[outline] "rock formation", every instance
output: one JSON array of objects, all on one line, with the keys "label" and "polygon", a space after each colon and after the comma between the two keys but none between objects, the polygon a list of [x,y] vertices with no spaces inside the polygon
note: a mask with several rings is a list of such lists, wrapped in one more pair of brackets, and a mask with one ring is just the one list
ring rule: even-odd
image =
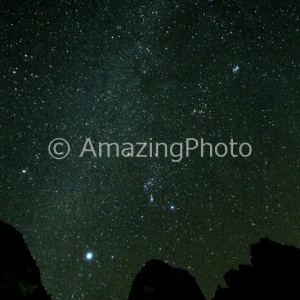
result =
[{"label": "rock formation", "polygon": [[[239,265],[239,270],[231,270],[225,274],[224,278],[228,287],[224,288],[219,287],[215,294],[214,300],[269,300],[300,299],[300,250],[293,246],[288,246],[277,243],[264,238],[257,244],[251,245],[251,265]],[[0,221],[0,300],[51,300],[41,282],[39,270],[25,243],[22,235],[11,226]],[[146,263],[133,282],[128,300],[206,300],[194,278],[185,270],[173,267],[162,261],[154,259]]]},{"label": "rock formation", "polygon": [[251,245],[251,265],[240,265],[238,270],[231,270],[225,274],[224,278],[228,288],[218,288],[215,294],[215,300],[235,300],[239,299],[248,300],[267,300],[300,299],[300,250],[293,246],[287,246],[271,241],[267,238],[263,238],[258,244]]},{"label": "rock formation", "polygon": [[40,273],[35,261],[31,255],[23,239],[23,236],[15,229],[9,225],[0,221],[0,300],[48,300],[52,298],[47,293],[41,282]]},{"label": "rock formation", "polygon": [[205,300],[205,299],[195,279],[190,275],[188,271],[170,266],[166,263],[159,260],[153,259],[146,263],[142,270],[137,275],[132,285],[132,288],[128,300],[168,300]]}]

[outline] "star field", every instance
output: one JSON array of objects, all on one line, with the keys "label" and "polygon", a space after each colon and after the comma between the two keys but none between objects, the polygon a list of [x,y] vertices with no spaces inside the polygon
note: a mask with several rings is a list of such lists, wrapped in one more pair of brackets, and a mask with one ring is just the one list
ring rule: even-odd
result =
[{"label": "star field", "polygon": [[[1,175],[1,202],[0,219],[15,227],[24,234],[26,242],[40,269],[43,284],[54,299],[127,299],[134,277],[146,261],[156,258],[188,270],[196,279],[205,296],[210,299],[219,283],[224,284],[223,275],[227,271],[249,261],[249,245],[264,237],[300,247],[299,194],[299,71],[299,12],[296,1],[179,1],[99,1],[4,1],[0,4],[1,78],[1,149],[0,153]],[[78,157],[87,137],[97,142],[182,142],[187,138],[203,139],[215,145],[219,142],[228,143],[231,138],[240,143],[249,142],[254,150],[249,157],[202,157],[195,151],[177,163],[161,156],[142,158],[130,157],[93,157],[92,152]],[[70,155],[62,160],[55,160],[48,154],[48,145],[55,138],[65,138],[71,145]]]}]

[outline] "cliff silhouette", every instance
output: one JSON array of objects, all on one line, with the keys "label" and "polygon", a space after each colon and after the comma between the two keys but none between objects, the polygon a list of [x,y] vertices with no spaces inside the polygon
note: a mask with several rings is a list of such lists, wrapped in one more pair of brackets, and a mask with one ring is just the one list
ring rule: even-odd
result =
[{"label": "cliff silhouette", "polygon": [[228,288],[220,288],[216,291],[214,300],[233,300],[242,299],[246,300],[255,299],[259,300],[300,299],[300,250],[293,246],[283,245],[272,241],[267,238],[262,238],[258,244],[254,244],[250,246],[251,264],[245,265],[239,265],[239,270],[231,270],[225,274],[224,278]]},{"label": "cliff silhouette", "polygon": [[[232,269],[223,276],[228,287],[223,288],[219,287],[216,291],[213,300],[277,300],[300,299],[300,250],[293,246],[283,245],[272,241],[267,238],[262,238],[259,243],[250,246],[251,264],[245,265],[240,265],[238,270]],[[174,268],[161,261],[156,260],[152,260],[146,263],[133,282],[128,300],[159,300],[163,299],[182,300],[201,300],[205,299],[194,278],[185,270]]]},{"label": "cliff silhouette", "polygon": [[[226,273],[224,277],[227,287],[218,287],[212,300],[275,300],[300,299],[300,249],[293,246],[284,245],[272,241],[267,238],[262,238],[259,243],[250,245],[251,263],[247,265],[240,265],[238,270],[233,269]],[[0,300],[51,300],[41,282],[40,272],[24,241],[22,234],[11,226],[0,221]],[[159,260],[153,259],[146,263],[133,281],[128,300],[206,300],[192,274],[191,276],[188,271],[171,266]]]},{"label": "cliff silhouette", "polygon": [[170,299],[178,300],[182,299],[197,300],[206,300],[200,289],[195,279],[190,275],[188,271],[179,268],[175,268],[159,260],[153,259],[146,263],[142,270],[137,275],[133,283],[131,291],[128,300],[132,300],[153,299],[157,300]]},{"label": "cliff silhouette", "polygon": [[17,231],[16,229],[9,225],[0,221],[0,300],[50,300],[51,298],[47,293],[41,282],[40,273],[35,261],[25,243],[22,234]]}]

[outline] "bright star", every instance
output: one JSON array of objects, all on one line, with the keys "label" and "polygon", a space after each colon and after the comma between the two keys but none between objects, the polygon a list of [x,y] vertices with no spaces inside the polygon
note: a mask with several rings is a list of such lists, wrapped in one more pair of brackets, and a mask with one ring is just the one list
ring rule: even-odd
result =
[{"label": "bright star", "polygon": [[91,260],[93,257],[93,253],[90,252],[86,254],[86,258],[87,260]]},{"label": "bright star", "polygon": [[150,197],[150,202],[152,203],[154,200],[152,193]]},{"label": "bright star", "polygon": [[172,210],[176,209],[175,208],[173,205],[169,208]]},{"label": "bright star", "polygon": [[237,73],[239,70],[239,66],[237,65],[233,68],[232,69],[233,73]]}]

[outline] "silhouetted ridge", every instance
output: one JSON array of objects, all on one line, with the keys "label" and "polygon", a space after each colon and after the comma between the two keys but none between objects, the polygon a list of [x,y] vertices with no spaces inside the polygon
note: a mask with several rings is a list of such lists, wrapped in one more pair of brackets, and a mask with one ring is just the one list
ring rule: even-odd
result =
[{"label": "silhouetted ridge", "polygon": [[166,263],[159,260],[153,259],[146,263],[145,265],[137,275],[133,283],[128,300],[169,300],[205,300],[205,299],[195,279],[190,275],[188,271],[170,266]]},{"label": "silhouetted ridge", "polygon": [[52,298],[47,293],[41,282],[40,273],[35,261],[31,255],[25,243],[22,235],[13,227],[0,221],[0,300],[48,300]]},{"label": "silhouetted ridge", "polygon": [[300,250],[293,246],[287,246],[271,241],[267,238],[263,238],[258,244],[250,245],[251,261],[252,265],[240,265],[238,270],[231,270],[225,274],[224,278],[228,288],[218,288],[215,294],[215,300],[235,300],[239,299],[250,300],[271,300],[300,299]]},{"label": "silhouetted ridge", "polygon": [[[225,274],[224,278],[228,287],[224,288],[219,287],[215,294],[214,300],[279,300],[300,299],[300,250],[293,246],[284,245],[271,241],[267,238],[262,238],[258,244],[251,245],[251,265],[240,265],[238,270],[233,269]],[[22,235],[11,226],[0,221],[0,300],[51,300],[41,282],[39,270],[25,243]],[[134,279],[128,300],[206,300],[195,280],[186,270],[173,267],[162,261],[154,259],[147,262]]]}]

